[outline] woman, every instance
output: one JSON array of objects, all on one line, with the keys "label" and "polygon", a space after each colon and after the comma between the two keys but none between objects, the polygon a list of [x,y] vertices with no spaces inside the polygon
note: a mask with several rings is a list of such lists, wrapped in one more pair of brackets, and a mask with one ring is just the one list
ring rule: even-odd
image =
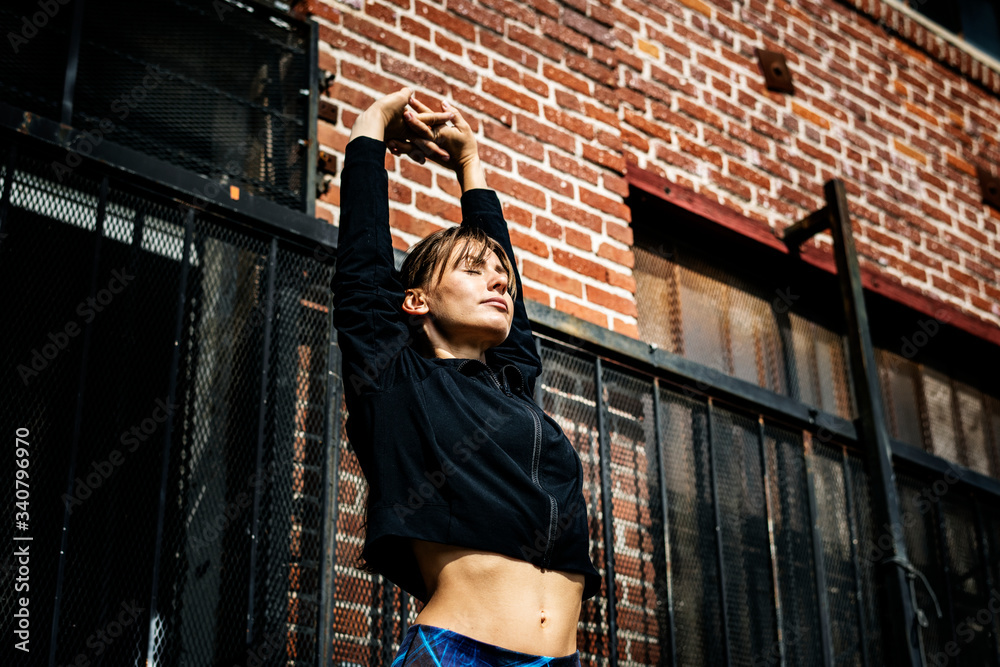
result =
[{"label": "woman", "polygon": [[[463,663],[580,665],[575,636],[582,602],[599,593],[601,577],[590,559],[587,514],[582,493],[582,462],[560,428],[532,399],[541,364],[526,314],[508,232],[497,195],[487,187],[473,131],[460,112],[449,105],[435,113],[405,88],[376,101],[354,121],[342,173],[337,268],[333,282],[334,310],[348,411],[347,433],[369,485],[364,559],[367,571],[379,573],[425,603],[399,648],[394,665]],[[461,189],[462,224],[434,232],[411,248],[400,271],[395,270],[388,221],[386,149],[422,164],[429,160],[454,171]]]}]

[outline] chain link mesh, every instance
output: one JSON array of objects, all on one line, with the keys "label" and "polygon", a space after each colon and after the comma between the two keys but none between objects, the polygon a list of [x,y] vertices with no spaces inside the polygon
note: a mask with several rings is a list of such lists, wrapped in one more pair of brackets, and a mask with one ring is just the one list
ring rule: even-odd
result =
[{"label": "chain link mesh", "polygon": [[[57,664],[76,663],[80,655],[102,664],[233,665],[267,654],[269,664],[314,664],[317,646],[320,546],[324,520],[322,466],[331,329],[329,322],[331,268],[279,241],[271,262],[272,239],[205,212],[191,218],[189,243],[184,242],[190,208],[111,177],[105,192],[94,168],[82,167],[56,180],[43,150],[20,145],[0,248],[0,275],[20,289],[3,291],[3,311],[22,314],[4,333],[3,420],[30,429],[32,498],[32,612],[36,647],[48,647],[53,618],[57,624],[54,658]],[[265,350],[269,285],[273,291],[269,345]],[[13,598],[3,597],[3,613],[11,618]],[[6,162],[10,145],[0,140],[0,154]]]},{"label": "chain link mesh", "polygon": [[795,310],[803,295],[784,286],[759,284],[740,278],[686,244],[670,242],[653,247],[638,237],[634,248],[637,291],[638,325],[640,338],[670,352],[783,395],[795,398],[829,413],[848,418],[854,415],[852,390],[847,369],[846,344],[844,337]]}]

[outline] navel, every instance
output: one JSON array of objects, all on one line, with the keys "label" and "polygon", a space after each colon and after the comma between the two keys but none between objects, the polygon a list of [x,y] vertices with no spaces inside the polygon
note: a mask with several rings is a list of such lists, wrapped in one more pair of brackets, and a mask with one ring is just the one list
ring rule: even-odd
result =
[{"label": "navel", "polygon": [[544,626],[547,620],[547,618],[545,610],[540,610],[540,626]]}]

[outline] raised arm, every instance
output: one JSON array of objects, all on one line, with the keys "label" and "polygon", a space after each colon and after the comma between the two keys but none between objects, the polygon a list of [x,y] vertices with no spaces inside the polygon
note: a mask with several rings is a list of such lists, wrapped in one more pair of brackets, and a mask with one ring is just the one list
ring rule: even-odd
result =
[{"label": "raised arm", "polygon": [[386,136],[393,138],[406,135],[401,116],[411,91],[404,89],[378,101],[362,113],[355,122],[345,152],[345,161],[341,176],[341,198],[336,270],[331,284],[334,310],[333,318],[341,351],[345,389],[353,396],[380,389],[384,371],[403,346],[410,344],[406,317],[400,308],[403,298],[403,290],[398,271],[394,267],[388,208],[388,176],[385,167]]},{"label": "raised arm", "polygon": [[[510,259],[515,274],[508,279],[516,282],[517,290],[510,333],[503,343],[490,349],[488,353],[502,362],[515,363],[521,371],[529,390],[533,391],[535,379],[541,371],[541,362],[536,350],[523,299],[523,288],[515,259],[508,229],[496,191],[488,188],[479,155],[475,136],[461,112],[446,103],[444,109],[455,114],[453,126],[440,126],[434,129],[435,144],[445,149],[453,157],[449,160],[441,160],[436,155],[429,158],[455,171],[463,192],[461,199],[463,224],[482,228],[492,238],[499,242]],[[418,111],[430,112],[430,108],[415,100],[414,105]]]}]

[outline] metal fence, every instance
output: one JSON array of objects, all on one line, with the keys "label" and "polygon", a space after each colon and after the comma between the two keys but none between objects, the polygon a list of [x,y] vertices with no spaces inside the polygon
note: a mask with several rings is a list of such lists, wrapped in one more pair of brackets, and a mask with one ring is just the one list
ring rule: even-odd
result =
[{"label": "metal fence", "polygon": [[[310,25],[258,3],[221,0],[146,0],[139,11],[132,0],[6,0],[0,7],[0,31],[7,46],[0,50],[0,101],[88,132],[82,153],[108,140],[229,186],[311,214],[315,199],[315,106],[309,100],[317,96],[317,40]],[[76,168],[77,155],[65,167]]]},{"label": "metal fence", "polygon": [[[2,610],[7,643],[21,594],[30,597],[30,653],[10,651],[16,665],[164,665],[183,666],[246,665],[264,655],[263,664],[317,664],[326,532],[326,463],[332,432],[330,281],[331,257],[297,240],[265,231],[234,214],[193,207],[189,193],[161,192],[129,173],[91,159],[57,180],[51,166],[67,153],[30,137],[6,131],[0,137],[0,310],[6,314],[0,341],[4,375],[0,388],[2,422],[26,435],[30,520],[16,527],[8,520],[0,533],[5,544],[30,545],[30,593],[14,594],[18,565],[9,548],[4,556]],[[16,493],[12,482],[2,491],[4,507],[13,511]]]}]

